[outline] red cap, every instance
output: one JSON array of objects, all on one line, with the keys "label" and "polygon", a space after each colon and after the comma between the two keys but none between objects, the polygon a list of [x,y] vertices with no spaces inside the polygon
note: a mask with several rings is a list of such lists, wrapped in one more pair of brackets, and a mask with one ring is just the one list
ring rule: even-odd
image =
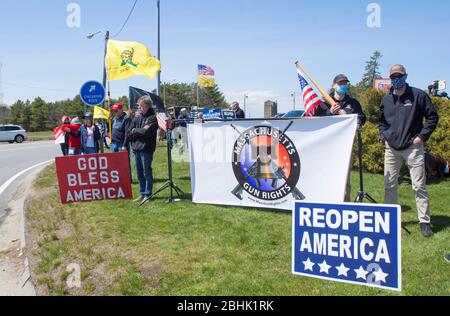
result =
[{"label": "red cap", "polygon": [[120,103],[117,103],[113,105],[112,110],[113,111],[117,111],[122,109],[123,107],[124,106]]},{"label": "red cap", "polygon": [[68,121],[70,121],[71,120],[69,116],[63,116],[62,119],[63,122]]}]

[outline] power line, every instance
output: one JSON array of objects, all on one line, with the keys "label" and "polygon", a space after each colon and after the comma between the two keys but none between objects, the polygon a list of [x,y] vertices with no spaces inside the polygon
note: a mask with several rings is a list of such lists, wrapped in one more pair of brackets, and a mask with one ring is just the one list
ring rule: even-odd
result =
[{"label": "power line", "polygon": [[63,92],[77,93],[78,94],[80,92],[76,92],[72,90],[66,90],[60,89],[48,88],[33,86],[23,84],[19,84],[10,82],[0,81],[0,87],[2,83],[3,84],[9,86],[21,87],[23,88],[36,89],[48,91]]},{"label": "power line", "polygon": [[128,22],[133,12],[138,1],[139,0],[135,0],[135,1],[128,15],[128,16],[125,21],[120,30],[113,36],[112,37],[112,38],[116,38],[123,30]]}]

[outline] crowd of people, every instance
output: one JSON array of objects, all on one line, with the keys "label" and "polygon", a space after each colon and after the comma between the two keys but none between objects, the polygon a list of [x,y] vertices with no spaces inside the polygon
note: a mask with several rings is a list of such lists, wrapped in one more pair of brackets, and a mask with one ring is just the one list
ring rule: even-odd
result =
[{"label": "crowd of people", "polygon": [[[411,175],[413,189],[415,196],[421,232],[426,237],[432,236],[429,199],[426,186],[424,144],[431,136],[438,124],[439,116],[427,93],[407,84],[407,72],[403,65],[395,65],[390,70],[392,85],[390,93],[382,99],[379,118],[379,126],[380,136],[385,146],[385,204],[398,204],[398,178],[403,162],[406,161]],[[133,150],[140,195],[134,202],[147,202],[152,195],[153,189],[153,180],[152,163],[157,141],[158,123],[152,100],[148,95],[138,100],[139,109],[135,112],[125,112],[121,103],[112,107],[113,118],[111,135],[105,134],[111,138],[110,152],[126,151],[130,162],[130,152]],[[61,128],[66,134],[65,143],[60,145],[64,155],[95,154],[101,150],[105,133],[94,122],[92,114],[86,113],[83,124],[76,118],[72,120],[65,115]],[[329,104],[324,101],[315,111],[315,116],[325,116],[357,114],[360,126],[364,125],[366,117],[359,102],[348,94],[350,81],[347,76],[341,74],[334,77],[331,94],[334,104]],[[177,118],[176,126],[185,127],[189,119],[187,109],[183,108]],[[230,109],[236,113],[236,119],[243,119],[246,115],[237,102],[232,102]],[[346,195],[346,201],[350,201],[350,176],[348,176]],[[168,130],[173,128],[174,113],[169,113]]]},{"label": "crowd of people", "polygon": [[[95,122],[92,113],[85,113],[82,124],[78,117],[71,120],[69,116],[64,116],[60,128],[65,134],[64,143],[60,144],[63,156],[98,154],[97,153],[104,152],[104,147],[109,148],[109,152],[113,153],[118,152],[127,152],[129,164],[130,162],[130,154],[133,150],[137,176],[140,188],[140,195],[136,202],[148,201],[148,198],[152,195],[153,185],[153,175],[152,168],[153,154],[156,148],[156,138],[158,127],[152,100],[149,96],[144,96],[138,100],[138,110],[134,112],[125,112],[121,103],[115,103],[111,110],[112,122],[112,129],[110,132],[102,121]],[[130,170],[130,177],[132,183],[133,181],[131,167]],[[111,139],[108,147],[107,138]]]}]

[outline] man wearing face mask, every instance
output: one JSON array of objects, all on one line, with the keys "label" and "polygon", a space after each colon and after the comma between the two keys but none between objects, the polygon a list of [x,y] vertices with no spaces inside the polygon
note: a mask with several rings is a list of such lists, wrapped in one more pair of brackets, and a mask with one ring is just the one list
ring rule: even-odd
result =
[{"label": "man wearing face mask", "polygon": [[[359,126],[364,125],[366,121],[366,117],[362,110],[360,103],[355,99],[348,95],[349,87],[349,80],[347,76],[343,74],[340,74],[335,77],[333,81],[332,92],[330,95],[335,102],[335,104],[331,105],[325,102],[320,105],[316,110],[315,116],[328,116],[339,115],[358,114],[358,122]],[[351,163],[349,170],[348,179],[346,188],[345,199],[346,202],[350,202],[351,196],[351,189],[350,178],[353,162],[352,164],[353,159],[351,159]]]},{"label": "man wearing face mask", "polygon": [[427,191],[424,152],[424,143],[429,139],[436,128],[439,120],[439,116],[428,95],[423,91],[409,86],[406,82],[408,76],[405,67],[401,65],[394,65],[390,71],[390,77],[392,81],[392,88],[389,95],[383,98],[381,104],[381,111],[379,121],[379,129],[381,138],[385,145],[385,204],[398,204],[398,194],[397,190],[399,173],[404,160],[407,162],[415,195],[421,232],[426,237],[431,237],[433,234],[430,223],[430,214],[429,197]]},{"label": "man wearing face mask", "polygon": [[364,125],[366,121],[366,117],[362,110],[360,103],[355,99],[348,95],[349,87],[349,80],[347,76],[343,74],[340,74],[335,77],[333,81],[332,92],[330,95],[335,102],[335,104],[331,105],[325,102],[320,105],[316,110],[315,116],[325,116],[340,115],[355,114],[359,115],[359,124]]}]

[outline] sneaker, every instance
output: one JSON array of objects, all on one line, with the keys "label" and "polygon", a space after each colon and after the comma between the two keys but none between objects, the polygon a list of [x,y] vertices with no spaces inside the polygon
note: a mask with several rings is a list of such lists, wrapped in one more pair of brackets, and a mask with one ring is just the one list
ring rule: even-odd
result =
[{"label": "sneaker", "polygon": [[149,202],[150,202],[150,197],[147,197],[143,198],[140,204],[140,206],[141,206]]},{"label": "sneaker", "polygon": [[445,260],[450,263],[450,254],[446,254],[444,257]]},{"label": "sneaker", "polygon": [[431,229],[431,225],[426,223],[421,223],[420,226],[421,232],[424,237],[429,237],[433,236],[433,233]]},{"label": "sneaker", "polygon": [[132,201],[134,202],[141,203],[145,198],[143,196],[139,196],[139,197]]}]

